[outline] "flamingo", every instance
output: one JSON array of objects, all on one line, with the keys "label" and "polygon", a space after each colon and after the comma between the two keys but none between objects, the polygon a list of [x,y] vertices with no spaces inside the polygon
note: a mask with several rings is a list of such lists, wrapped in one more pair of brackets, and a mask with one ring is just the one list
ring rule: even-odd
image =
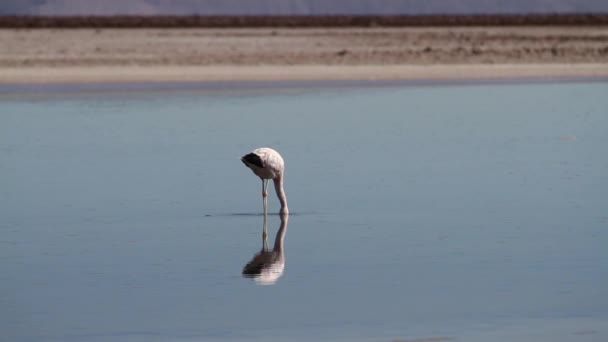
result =
[{"label": "flamingo", "polygon": [[276,193],[281,205],[280,214],[284,216],[288,214],[287,198],[283,187],[284,175],[284,160],[278,152],[270,148],[264,147],[256,149],[250,153],[242,157],[241,161],[257,175],[262,181],[262,190],[264,213],[265,217],[267,214],[267,198],[268,194],[267,190],[269,181],[271,178],[273,180]]}]

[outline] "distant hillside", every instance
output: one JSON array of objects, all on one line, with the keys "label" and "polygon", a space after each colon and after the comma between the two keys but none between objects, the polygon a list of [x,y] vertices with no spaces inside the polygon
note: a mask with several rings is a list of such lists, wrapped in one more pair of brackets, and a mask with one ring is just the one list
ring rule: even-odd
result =
[{"label": "distant hillside", "polygon": [[52,16],[113,15],[389,15],[412,14],[492,14],[563,13],[608,13],[608,0],[0,0],[0,15],[48,15]]},{"label": "distant hillside", "polygon": [[296,16],[256,16],[252,15],[244,16],[0,16],[0,28],[183,28],[187,27],[198,28],[204,27],[217,28],[246,27],[394,27],[417,26],[565,26],[591,26],[608,25],[608,13],[602,14],[539,14],[449,15],[337,15],[331,16],[302,15]]}]

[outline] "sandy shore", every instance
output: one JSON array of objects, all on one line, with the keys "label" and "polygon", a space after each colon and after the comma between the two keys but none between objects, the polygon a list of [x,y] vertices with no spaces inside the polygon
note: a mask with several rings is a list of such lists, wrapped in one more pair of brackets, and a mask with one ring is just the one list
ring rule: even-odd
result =
[{"label": "sandy shore", "polygon": [[608,76],[608,27],[465,27],[459,28],[408,28],[266,29],[23,29],[0,29],[0,83],[172,81],[278,80],[463,78]]},{"label": "sandy shore", "polygon": [[272,65],[260,66],[225,66],[146,66],[142,67],[134,66],[56,67],[33,67],[0,69],[0,83],[26,84],[31,83],[75,83],[84,82],[88,83],[157,82],[248,81],[344,80],[447,79],[466,79],[558,77],[608,77],[608,64],[505,64],[495,65],[470,64],[466,65],[395,65],[317,66],[303,65],[281,66]]}]

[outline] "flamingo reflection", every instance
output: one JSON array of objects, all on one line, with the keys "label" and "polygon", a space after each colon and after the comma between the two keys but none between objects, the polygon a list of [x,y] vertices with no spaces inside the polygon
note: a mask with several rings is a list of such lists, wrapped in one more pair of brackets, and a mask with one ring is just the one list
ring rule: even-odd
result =
[{"label": "flamingo reflection", "polygon": [[252,278],[257,284],[266,285],[274,284],[282,275],[285,267],[284,248],[284,242],[288,221],[288,215],[284,214],[280,216],[280,226],[275,237],[273,249],[269,249],[267,241],[267,218],[265,214],[264,217],[262,247],[261,251],[255,254],[252,258],[244,267],[242,271],[243,277]]}]

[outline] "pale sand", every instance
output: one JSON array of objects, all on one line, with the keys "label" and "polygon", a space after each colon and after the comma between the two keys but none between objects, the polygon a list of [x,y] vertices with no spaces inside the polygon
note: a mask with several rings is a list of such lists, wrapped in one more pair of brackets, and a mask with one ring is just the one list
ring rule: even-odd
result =
[{"label": "pale sand", "polygon": [[79,83],[164,82],[244,81],[281,81],[316,80],[368,80],[423,79],[468,79],[550,77],[608,77],[608,64],[510,64],[494,65],[468,64],[464,65],[422,65],[316,66],[305,65],[283,66],[148,66],[141,67],[133,66],[58,67],[36,67],[0,69],[0,83],[26,84],[31,83]]},{"label": "pale sand", "polygon": [[292,29],[281,28],[235,29],[7,29],[0,30],[0,83],[97,82],[132,82],[254,80],[356,80],[383,79],[464,78],[608,76],[608,27],[458,27],[430,28],[351,28],[329,29],[324,28]]}]

